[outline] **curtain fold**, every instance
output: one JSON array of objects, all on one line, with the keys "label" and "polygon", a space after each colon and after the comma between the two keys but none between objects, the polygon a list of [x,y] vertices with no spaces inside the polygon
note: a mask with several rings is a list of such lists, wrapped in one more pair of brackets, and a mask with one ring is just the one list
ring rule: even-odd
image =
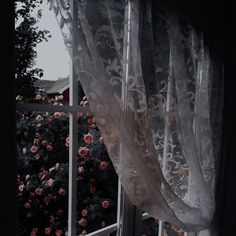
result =
[{"label": "curtain fold", "polygon": [[219,154],[220,135],[222,100],[223,96],[216,97],[224,89],[219,85],[222,81],[222,71],[223,65],[215,65],[204,42],[202,35],[194,30],[189,23],[170,12],[161,9],[153,11],[152,1],[124,0],[74,0],[73,11],[68,0],[50,0],[53,9],[64,37],[65,44],[69,51],[76,69],[77,76],[89,101],[90,106],[105,143],[106,147],[123,187],[132,203],[156,218],[172,223],[187,231],[194,231],[203,229],[208,227],[214,214],[215,174],[216,165]]}]

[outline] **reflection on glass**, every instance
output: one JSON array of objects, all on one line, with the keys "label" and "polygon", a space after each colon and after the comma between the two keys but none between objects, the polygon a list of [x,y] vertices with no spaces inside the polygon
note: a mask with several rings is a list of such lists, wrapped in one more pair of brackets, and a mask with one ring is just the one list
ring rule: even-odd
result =
[{"label": "reflection on glass", "polygon": [[[116,223],[117,205],[117,199],[118,179],[112,164],[106,151],[105,145],[94,120],[92,113],[78,113],[78,154],[77,158],[78,162],[77,183],[78,194],[77,199],[77,231],[78,235],[84,235],[110,225]],[[86,97],[81,100],[81,106],[86,106]],[[104,234],[104,236],[108,236],[113,234]]]},{"label": "reflection on glass", "polygon": [[51,113],[47,112],[17,112],[17,154],[16,158],[17,162],[17,195],[19,226],[19,236],[52,235],[60,236],[65,235],[67,230],[68,208],[68,146],[65,144],[68,136],[68,115],[60,112]]}]

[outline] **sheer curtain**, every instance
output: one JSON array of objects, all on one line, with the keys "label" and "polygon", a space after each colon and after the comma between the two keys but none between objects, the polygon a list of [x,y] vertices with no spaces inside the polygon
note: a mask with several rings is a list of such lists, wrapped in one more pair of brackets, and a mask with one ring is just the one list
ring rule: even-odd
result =
[{"label": "sheer curtain", "polygon": [[68,0],[50,0],[63,35],[65,43],[73,60],[78,78],[89,101],[90,107],[95,116],[95,120],[103,137],[108,152],[124,189],[132,203],[156,218],[172,223],[187,231],[195,231],[207,228],[213,217],[215,206],[215,188],[217,172],[217,159],[219,155],[220,145],[222,99],[223,66],[213,61],[205,44],[203,36],[192,27],[187,21],[164,9],[157,9],[153,10],[152,1],[124,0],[75,0],[72,8]]}]

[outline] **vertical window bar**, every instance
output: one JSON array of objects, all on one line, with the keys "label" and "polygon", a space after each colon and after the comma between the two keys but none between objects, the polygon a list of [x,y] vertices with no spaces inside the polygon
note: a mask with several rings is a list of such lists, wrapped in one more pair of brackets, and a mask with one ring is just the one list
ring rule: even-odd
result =
[{"label": "vertical window bar", "polygon": [[[119,201],[119,205],[118,211],[122,210],[121,211],[118,219],[118,224],[117,236],[128,235],[140,235],[141,229],[141,223],[142,216],[141,211],[134,206],[129,200],[126,194],[122,188],[120,188],[119,197],[120,197]],[[124,103],[124,111],[126,114],[126,105],[128,97],[128,88],[127,88],[129,73],[130,46],[131,34],[130,35],[131,25],[131,17],[132,13],[131,6],[131,1],[127,0],[125,10],[125,19],[127,19],[127,23],[124,26],[124,41],[123,46],[124,44],[123,59],[123,65],[124,79],[122,85],[122,99]],[[120,147],[120,153],[122,156],[122,144]]]},{"label": "vertical window bar", "polygon": [[[69,114],[69,134],[70,138],[69,155],[69,186],[68,219],[68,236],[76,236],[76,220],[77,198],[77,144],[77,116],[76,112],[74,112]],[[76,75],[74,65],[71,59],[71,68],[69,82],[70,101],[69,102],[72,107],[72,110],[75,111],[78,104],[78,81]],[[76,27],[76,5],[74,0],[70,0],[70,9],[73,20],[72,27]],[[74,40],[75,38],[74,33],[74,29],[72,33],[72,37],[73,49],[74,47]]]}]

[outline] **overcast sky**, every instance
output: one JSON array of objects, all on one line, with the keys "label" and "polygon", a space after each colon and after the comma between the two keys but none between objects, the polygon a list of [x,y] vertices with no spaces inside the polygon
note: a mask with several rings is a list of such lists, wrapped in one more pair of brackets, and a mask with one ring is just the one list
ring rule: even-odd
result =
[{"label": "overcast sky", "polygon": [[38,25],[40,29],[44,29],[49,30],[52,36],[47,42],[43,42],[38,45],[36,50],[38,54],[36,62],[36,67],[40,68],[44,70],[44,75],[41,79],[51,80],[55,80],[60,77],[66,77],[69,75],[70,67],[70,61],[69,54],[64,45],[63,39],[53,11],[49,9],[49,5],[45,0],[42,5],[42,17]]}]

